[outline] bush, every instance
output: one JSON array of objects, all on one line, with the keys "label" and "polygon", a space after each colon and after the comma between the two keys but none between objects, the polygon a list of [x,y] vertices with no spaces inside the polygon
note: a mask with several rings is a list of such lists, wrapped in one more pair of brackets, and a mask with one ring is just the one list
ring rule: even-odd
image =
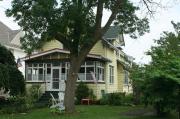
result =
[{"label": "bush", "polygon": [[36,102],[38,100],[42,93],[40,89],[40,85],[36,84],[38,85],[32,85],[28,91],[28,97],[33,101],[31,102]]},{"label": "bush", "polygon": [[86,86],[88,85],[86,85],[82,82],[80,82],[76,89],[75,94],[76,92],[76,103],[79,104],[80,104],[81,100],[81,99],[86,98],[89,96],[89,88]]},{"label": "bush", "polygon": [[4,47],[5,46],[0,45],[0,89],[2,88],[6,90],[4,91],[10,91],[10,95],[15,96],[24,94],[25,90],[25,83],[23,75],[21,73],[16,66],[15,58],[14,57],[12,53]]},{"label": "bush", "polygon": [[9,79],[8,69],[6,65],[0,63],[0,89],[3,88],[6,90],[4,91],[8,91],[9,83],[8,79]]},{"label": "bush", "polygon": [[107,105],[122,105],[123,104],[123,100],[125,96],[125,94],[123,93],[107,93],[109,94],[105,94],[100,100],[100,104]]},{"label": "bush", "polygon": [[10,95],[15,96],[20,95],[24,95],[25,93],[25,85],[24,76],[22,74],[16,67],[12,66],[8,66],[9,76],[9,85]]},{"label": "bush", "polygon": [[88,97],[93,100],[97,99],[96,98],[96,96],[94,94],[92,89],[89,89],[89,96]]},{"label": "bush", "polygon": [[42,94],[41,90],[40,89],[40,85],[36,84],[38,85],[32,85],[27,91],[26,95],[27,99],[27,103],[31,108],[35,106],[38,107],[38,105],[36,103],[39,99]]},{"label": "bush", "polygon": [[134,104],[134,99],[133,94],[128,94],[127,96],[126,94],[123,100],[123,104],[126,105],[130,106]]},{"label": "bush", "polygon": [[81,99],[85,98],[89,98],[93,100],[95,100],[96,96],[94,94],[92,89],[89,89],[87,85],[82,82],[80,82],[76,89],[75,94],[76,92],[76,104],[80,104],[81,103]]},{"label": "bush", "polygon": [[29,109],[30,108],[26,101],[26,97],[16,96],[17,97],[12,97],[8,98],[7,102],[6,100],[6,105],[5,103],[0,111],[1,113],[5,113],[9,114],[14,113],[18,113],[27,112]]},{"label": "bush", "polygon": [[0,44],[0,63],[3,64],[7,65],[16,66],[16,64],[15,59],[11,51],[9,50],[5,47]]}]

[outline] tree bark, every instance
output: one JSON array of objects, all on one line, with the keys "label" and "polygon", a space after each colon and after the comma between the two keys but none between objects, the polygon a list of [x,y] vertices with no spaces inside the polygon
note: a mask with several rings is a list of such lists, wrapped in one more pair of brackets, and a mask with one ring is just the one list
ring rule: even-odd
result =
[{"label": "tree bark", "polygon": [[74,100],[75,96],[76,82],[77,81],[78,75],[79,70],[84,58],[79,56],[75,57],[77,56],[70,56],[70,67],[67,80],[66,82],[65,97],[65,109],[66,113],[71,113],[75,112],[75,98]]}]

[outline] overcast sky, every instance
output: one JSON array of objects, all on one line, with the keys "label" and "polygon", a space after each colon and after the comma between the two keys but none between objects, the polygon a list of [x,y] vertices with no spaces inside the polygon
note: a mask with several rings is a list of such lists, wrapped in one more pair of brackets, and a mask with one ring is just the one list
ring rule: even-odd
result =
[{"label": "overcast sky", "polygon": [[[127,36],[125,36],[125,43],[124,52],[134,57],[135,58],[135,62],[140,63],[147,63],[150,61],[150,57],[147,57],[144,53],[149,50],[152,45],[154,45],[153,39],[158,39],[163,31],[173,31],[173,29],[171,23],[172,20],[176,22],[180,22],[180,0],[175,0],[172,2],[173,0],[163,0],[163,8],[165,5],[165,8],[158,9],[156,13],[153,18],[150,18],[150,33],[145,34],[144,36],[140,37],[137,39],[132,39]],[[4,12],[6,8],[9,8],[10,6],[10,1],[12,0],[2,0],[4,1],[0,1],[0,21],[1,21],[5,24],[12,29],[18,29],[20,28],[14,21],[13,23],[13,18],[7,18]],[[106,20],[109,15],[109,13],[105,11],[103,19],[103,24],[105,24]],[[142,12],[142,11],[138,13],[139,15],[144,16],[146,12]],[[136,2],[140,0],[133,0],[136,4],[140,4]]]}]

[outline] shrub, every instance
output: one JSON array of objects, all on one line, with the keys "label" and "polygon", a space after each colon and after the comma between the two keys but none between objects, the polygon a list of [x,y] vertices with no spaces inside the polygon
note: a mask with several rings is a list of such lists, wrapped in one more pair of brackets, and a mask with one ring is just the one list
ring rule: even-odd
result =
[{"label": "shrub", "polygon": [[5,47],[0,44],[0,63],[3,64],[7,65],[16,66],[15,58],[14,57],[12,53],[10,52],[12,51],[10,51]]},{"label": "shrub", "polygon": [[10,91],[10,95],[15,96],[24,94],[25,90],[25,85],[24,78],[20,71],[17,69],[15,59],[12,53],[4,47],[5,46],[0,45],[0,89],[2,88],[6,90],[4,91]]},{"label": "shrub", "polygon": [[85,98],[89,98],[93,100],[95,100],[96,96],[94,94],[92,89],[89,89],[87,85],[82,82],[80,82],[76,89],[75,94],[76,92],[76,104],[80,104],[81,103],[81,99]]},{"label": "shrub", "polygon": [[105,94],[100,100],[100,104],[104,104],[103,105],[105,104],[110,105],[122,105],[123,104],[123,100],[125,96],[125,94],[123,93],[107,93],[109,94]]},{"label": "shrub", "polygon": [[[144,103],[148,105],[153,105],[156,111],[158,116],[164,116],[165,114],[169,114],[170,111],[176,108],[179,104],[179,97],[178,99],[179,93],[179,86],[178,82],[171,77],[169,77],[164,75],[160,75],[146,80],[146,89],[144,91],[145,98],[144,99]],[[178,101],[177,103],[175,102]]]},{"label": "shrub", "polygon": [[3,105],[2,109],[0,111],[2,113],[8,113],[9,114],[14,113],[18,113],[27,112],[30,107],[28,105],[26,101],[26,97],[17,96],[15,97],[11,97],[7,99],[9,100],[7,100],[5,105]]},{"label": "shrub", "polygon": [[92,89],[89,89],[89,96],[88,97],[93,100],[97,99],[96,98],[96,96],[94,94]]},{"label": "shrub", "polygon": [[38,106],[36,103],[39,99],[42,94],[41,90],[40,89],[40,85],[36,84],[38,85],[33,85],[28,89],[26,94],[27,100],[27,104],[31,107],[37,106],[36,107]]},{"label": "shrub", "polygon": [[108,99],[108,97],[109,99],[108,94],[104,94],[100,100],[99,99],[99,104],[102,105],[108,105],[109,104]]},{"label": "shrub", "polygon": [[134,99],[133,94],[128,94],[127,96],[126,94],[123,100],[123,104],[126,105],[133,105],[134,103]]},{"label": "shrub", "polygon": [[0,63],[0,89],[3,88],[6,90],[4,91],[8,91],[9,83],[8,79],[9,79],[8,69],[6,65]]},{"label": "shrub", "polygon": [[88,85],[86,85],[82,82],[80,82],[76,89],[75,94],[76,92],[76,103],[79,104],[80,104],[81,100],[81,99],[86,98],[89,96],[89,88],[86,86]]},{"label": "shrub", "polygon": [[24,76],[22,74],[16,67],[12,66],[8,66],[9,76],[9,85],[10,95],[14,96],[19,95],[24,95],[25,93],[25,85]]},{"label": "shrub", "polygon": [[40,85],[36,84],[38,85],[32,85],[29,90],[28,93],[28,97],[33,101],[31,102],[36,102],[39,98],[42,93],[40,89]]}]

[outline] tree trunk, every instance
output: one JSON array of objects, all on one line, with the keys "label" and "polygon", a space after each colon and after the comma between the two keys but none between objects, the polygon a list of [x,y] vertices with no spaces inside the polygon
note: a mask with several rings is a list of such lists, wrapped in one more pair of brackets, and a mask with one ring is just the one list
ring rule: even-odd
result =
[{"label": "tree trunk", "polygon": [[65,97],[65,109],[66,113],[73,113],[75,110],[75,96],[76,82],[78,77],[78,73],[83,59],[82,59],[83,57],[78,56],[76,57],[74,56],[70,58],[70,67],[67,80],[66,82]]}]

